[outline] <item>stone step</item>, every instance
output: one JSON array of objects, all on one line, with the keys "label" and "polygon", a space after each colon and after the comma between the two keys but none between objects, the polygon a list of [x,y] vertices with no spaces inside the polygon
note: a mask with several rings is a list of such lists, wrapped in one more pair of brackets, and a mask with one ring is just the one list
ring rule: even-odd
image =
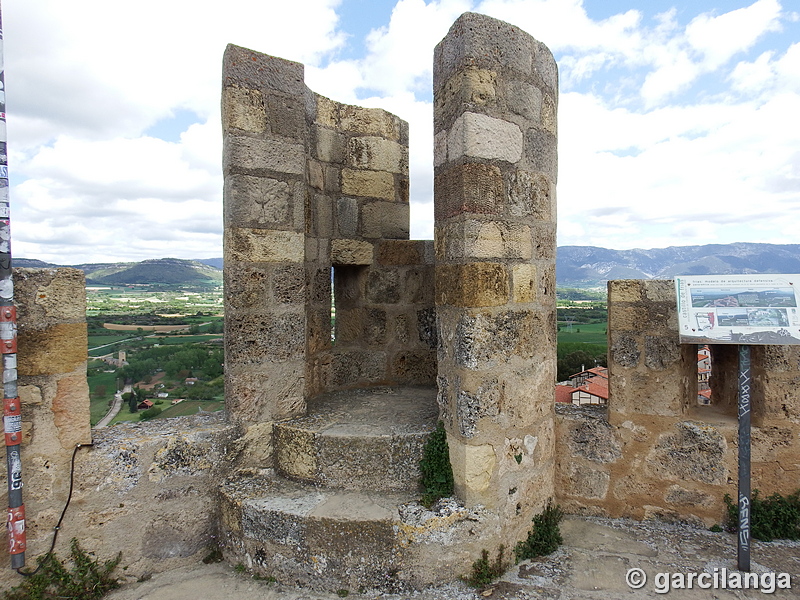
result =
[{"label": "stone step", "polygon": [[232,564],[242,564],[258,575],[275,577],[279,582],[332,591],[339,589],[356,590],[360,588],[393,591],[416,588],[442,581],[450,581],[467,572],[470,564],[480,553],[481,537],[476,530],[486,525],[497,527],[496,519],[481,509],[469,510],[453,499],[441,501],[434,510],[427,510],[417,503],[418,494],[394,492],[333,490],[286,479],[269,470],[255,475],[237,475],[221,485],[220,541],[227,561]]},{"label": "stone step", "polygon": [[340,391],[323,395],[309,402],[308,416],[274,424],[273,439],[276,468],[280,474],[296,480],[330,488],[350,490],[383,490],[416,492],[419,478],[419,462],[425,441],[436,425],[438,414],[435,388],[403,386]]}]

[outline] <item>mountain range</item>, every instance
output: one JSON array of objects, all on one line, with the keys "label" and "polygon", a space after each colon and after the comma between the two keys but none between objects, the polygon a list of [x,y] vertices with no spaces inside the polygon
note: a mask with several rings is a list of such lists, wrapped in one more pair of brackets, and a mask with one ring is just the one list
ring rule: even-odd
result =
[{"label": "mountain range", "polygon": [[[558,287],[600,287],[611,279],[670,279],[677,275],[772,273],[800,273],[800,244],[774,244],[735,243],[646,249],[616,250],[590,246],[563,246],[558,248],[556,266]],[[83,270],[89,285],[159,284],[175,285],[186,284],[219,284],[222,279],[222,258],[191,260],[165,258],[129,263],[99,263],[67,265]],[[14,267],[52,267],[63,266],[31,259],[14,258]]]}]

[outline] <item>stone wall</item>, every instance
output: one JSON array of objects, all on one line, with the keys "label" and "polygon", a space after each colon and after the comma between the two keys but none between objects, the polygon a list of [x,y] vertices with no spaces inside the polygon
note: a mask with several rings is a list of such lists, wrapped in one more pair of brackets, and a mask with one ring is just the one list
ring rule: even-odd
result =
[{"label": "stone wall", "polygon": [[[303,65],[229,45],[223,60],[223,103],[225,199],[226,399],[232,420],[248,428],[255,427],[263,440],[272,421],[304,415],[307,399],[334,389],[380,384],[433,384],[435,377],[435,346],[433,302],[433,244],[409,240],[408,125],[387,111],[340,104],[314,93],[303,84]],[[331,343],[332,268],[336,302],[336,344]]]},{"label": "stone wall", "polygon": [[[62,557],[68,556],[70,538],[77,538],[83,548],[104,559],[123,553],[122,564],[129,568],[119,574],[136,578],[184,564],[215,545],[217,518],[216,495],[221,473],[237,461],[241,445],[232,440],[235,429],[225,423],[223,414],[198,418],[187,417],[90,430],[89,391],[86,378],[87,340],[84,273],[76,269],[14,269],[15,300],[18,311],[18,374],[23,426],[22,458],[27,537],[26,571],[36,567],[36,558],[49,550],[55,526],[67,501],[70,485],[71,459],[77,445],[73,498],[60,529],[56,551]],[[0,552],[0,590],[21,584],[21,577],[11,569],[8,552]],[[7,489],[5,468],[0,476],[4,496]]]},{"label": "stone wall", "polygon": [[555,367],[555,192],[557,173],[556,139],[557,67],[549,49],[515,26],[477,14],[462,14],[435,50],[434,77],[436,299],[440,341],[438,369],[440,412],[447,429],[457,493],[469,506],[484,505],[501,516],[506,545],[524,537],[532,516],[553,496],[554,435],[553,418]]},{"label": "stone wall", "polygon": [[[737,495],[737,434],[736,393],[737,354],[735,346],[712,345],[712,406],[696,405],[696,346],[678,344],[676,300],[673,281],[609,281],[609,404],[607,409],[558,407],[557,422],[558,455],[556,485],[560,502],[571,512],[640,518],[656,517],[695,521],[708,525],[721,522],[724,514],[723,494]],[[754,346],[751,351],[753,376],[752,486],[763,494],[795,492],[800,465],[800,406],[795,387],[800,369],[800,349],[794,346]]]}]

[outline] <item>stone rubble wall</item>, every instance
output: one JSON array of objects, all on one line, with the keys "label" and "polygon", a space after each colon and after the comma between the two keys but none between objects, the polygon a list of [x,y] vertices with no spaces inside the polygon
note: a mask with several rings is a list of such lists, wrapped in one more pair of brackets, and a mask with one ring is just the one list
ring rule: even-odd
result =
[{"label": "stone rubble wall", "polygon": [[532,519],[553,495],[554,435],[553,427],[556,329],[555,318],[555,254],[557,154],[556,142],[557,66],[548,48],[518,28],[476,13],[462,14],[435,50],[434,77],[436,302],[439,331],[438,377],[440,412],[447,430],[457,494],[470,506],[482,505],[500,515],[504,530],[497,542],[507,545],[524,537]]},{"label": "stone rubble wall", "polygon": [[[696,406],[696,346],[679,344],[675,293],[673,281],[609,281],[609,408],[557,407],[557,486],[559,502],[570,512],[641,519],[655,517],[696,522],[707,526],[722,522],[725,510],[723,495],[737,496],[738,429],[736,404],[738,359],[736,346],[720,345],[712,346],[712,406]],[[795,346],[752,346],[751,353],[753,377],[752,486],[766,496],[776,492],[786,494],[797,491],[800,462],[800,404],[796,392],[800,360],[800,349]]]}]

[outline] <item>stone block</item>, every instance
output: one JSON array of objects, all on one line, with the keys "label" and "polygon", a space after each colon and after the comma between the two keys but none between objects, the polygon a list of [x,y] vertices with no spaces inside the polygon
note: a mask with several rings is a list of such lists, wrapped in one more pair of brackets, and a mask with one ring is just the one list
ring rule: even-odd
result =
[{"label": "stone block", "polygon": [[33,328],[38,324],[20,319],[18,333],[17,372],[21,376],[54,375],[71,372],[85,365],[87,358],[86,350],[88,342],[86,323],[59,323],[43,328]]},{"label": "stone block", "polygon": [[245,172],[251,174],[261,174],[266,171],[304,176],[306,172],[306,157],[304,145],[279,139],[268,139],[248,137],[243,135],[228,135],[223,150],[223,172],[227,175],[237,172]]},{"label": "stone block", "polygon": [[416,312],[417,331],[419,341],[433,349],[437,348],[438,342],[438,331],[436,321],[436,308],[426,308]]},{"label": "stone block", "polygon": [[262,265],[253,265],[249,263],[234,263],[226,264],[223,271],[225,295],[225,302],[226,310],[231,313],[237,310],[250,310],[263,308],[268,301],[268,286],[271,275],[271,271]]},{"label": "stone block", "polygon": [[258,262],[303,262],[305,249],[304,234],[300,232],[232,227],[225,229],[225,261],[228,266],[235,261]]},{"label": "stone block", "polygon": [[557,64],[551,52],[546,45],[534,39],[532,43],[533,61],[533,71],[545,88],[550,90],[553,95],[558,94],[558,69]]},{"label": "stone block", "polygon": [[617,302],[639,302],[643,300],[643,292],[641,286],[641,281],[637,280],[613,280],[608,282],[608,293],[609,309],[612,310],[612,303]]},{"label": "stone block", "polygon": [[557,135],[557,109],[556,102],[551,95],[545,94],[542,100],[541,107],[541,114],[540,121],[544,130],[555,136]]},{"label": "stone block", "polygon": [[435,350],[430,349],[428,350],[404,351],[399,353],[393,358],[391,366],[391,375],[407,384],[416,385],[430,385],[435,383],[437,370],[436,354]]},{"label": "stone block", "polygon": [[514,259],[529,262],[533,255],[532,239],[530,227],[513,222],[468,220],[463,222],[445,225],[437,236],[437,259],[445,261],[501,259]]},{"label": "stone block", "polygon": [[[334,210],[332,200],[328,195],[320,193],[321,194],[314,194],[314,202],[316,210],[311,219],[313,223],[313,230],[315,234],[324,240],[329,239],[334,236]],[[319,255],[319,260],[327,260],[327,253],[321,251]]]},{"label": "stone block", "polygon": [[375,304],[396,304],[400,302],[401,296],[401,280],[398,271],[394,269],[371,268],[369,272],[366,283],[365,298],[368,303]]},{"label": "stone block", "polygon": [[533,260],[554,262],[556,257],[556,222],[536,222],[531,225],[532,245],[532,256]]},{"label": "stone block", "polygon": [[542,91],[533,85],[524,81],[516,80],[512,80],[504,82],[503,89],[507,107],[508,110],[521,116],[528,122],[533,124],[537,124],[541,121],[543,98]]},{"label": "stone block", "polygon": [[462,314],[458,319],[453,342],[455,363],[461,367],[472,370],[481,370],[507,364],[513,358],[524,360],[533,358],[537,348],[546,339],[553,337],[545,329],[545,325],[537,315],[527,311],[504,311],[499,313],[480,312]]},{"label": "stone block", "polygon": [[332,384],[339,387],[344,386],[352,387],[366,383],[376,383],[385,379],[386,375],[386,364],[387,358],[385,352],[353,350],[354,351],[338,351],[333,355],[332,366]]},{"label": "stone block", "polygon": [[266,99],[266,110],[267,118],[272,134],[304,141],[306,131],[305,112],[302,97],[289,96],[281,94],[269,94]]},{"label": "stone block", "polygon": [[544,173],[552,182],[557,182],[558,178],[558,166],[557,141],[556,136],[544,129],[528,129],[525,134],[525,159],[523,163],[525,169],[535,172]]},{"label": "stone block", "polygon": [[373,261],[374,248],[372,243],[368,241],[347,239],[333,239],[331,242],[331,262],[335,265],[370,265]]},{"label": "stone block", "polygon": [[358,135],[377,136],[382,138],[407,144],[407,131],[408,125],[400,118],[382,109],[376,108],[365,108],[356,106],[341,104],[339,112],[339,126],[342,131]]},{"label": "stone block", "polygon": [[226,362],[230,361],[240,363],[258,363],[264,360],[277,362],[303,358],[305,348],[305,318],[303,314],[283,313],[268,314],[250,314],[244,317],[226,319]]},{"label": "stone block", "polygon": [[376,244],[376,263],[383,266],[395,266],[418,265],[423,264],[425,259],[424,252],[424,242],[417,240],[382,240]]},{"label": "stone block", "polygon": [[225,375],[226,409],[234,423],[254,423],[286,419],[296,417],[304,413],[306,406],[304,396],[305,360],[300,359],[282,362],[250,363],[240,362],[226,358]]},{"label": "stone block", "polygon": [[280,180],[268,177],[255,177],[247,175],[231,175],[225,179],[225,188],[224,219],[227,227],[274,228],[284,228],[291,224],[293,212],[292,208],[296,202],[303,203],[303,186],[298,182]]},{"label": "stone block", "polygon": [[236,85],[246,88],[278,91],[293,97],[302,98],[305,92],[303,64],[256,52],[230,43],[226,48],[223,58],[223,86],[228,87]]},{"label": "stone block", "polygon": [[461,15],[451,27],[447,35],[436,47],[434,53],[434,88],[447,81],[455,73],[466,65],[485,69],[517,71],[520,75],[531,75],[533,63],[533,38],[521,29],[508,23],[480,14],[467,12]]},{"label": "stone block", "polygon": [[464,212],[493,215],[502,211],[504,200],[504,194],[502,177],[500,169],[495,165],[489,165],[478,163],[466,163],[449,168],[435,177],[435,219],[445,219],[458,215]]},{"label": "stone block", "polygon": [[725,484],[729,475],[725,460],[728,447],[725,439],[716,428],[700,423],[689,421],[675,423],[674,430],[661,435],[657,444],[647,457],[646,463],[653,476],[661,479],[681,481],[698,481],[709,484]]},{"label": "stone block", "polygon": [[323,166],[320,162],[313,160],[308,160],[308,184],[313,188],[320,190],[324,190],[324,175]]},{"label": "stone block", "polygon": [[90,425],[90,410],[89,389],[84,368],[81,364],[80,370],[59,378],[56,387],[56,393],[52,400],[51,407],[54,421],[58,434],[58,441],[63,449],[72,450],[79,444],[89,444],[92,440]]},{"label": "stone block", "polygon": [[332,129],[326,127],[318,126],[315,128],[316,136],[315,156],[320,160],[331,163],[342,164],[345,158],[346,139],[344,135]]},{"label": "stone block", "polygon": [[538,221],[555,222],[556,212],[555,186],[548,177],[543,174],[520,170],[516,170],[507,175],[508,203],[508,209],[510,214],[515,217],[531,217]]},{"label": "stone block", "polygon": [[394,201],[396,196],[395,191],[394,178],[392,174],[384,171],[374,171],[347,169],[342,169],[341,176],[341,184],[342,194],[354,196],[376,198]]},{"label": "stone block", "polygon": [[537,301],[537,274],[535,265],[529,263],[513,264],[512,271],[512,298],[515,303],[528,303]]},{"label": "stone block", "polygon": [[434,137],[434,167],[438,167],[444,164],[448,161],[448,153],[447,148],[448,130],[443,130],[436,133]]},{"label": "stone block", "polygon": [[364,325],[363,330],[364,332],[363,341],[372,346],[380,346],[386,343],[387,327],[387,315],[385,310],[374,308],[370,308],[363,311],[364,317]]},{"label": "stone block", "polygon": [[503,387],[497,378],[480,378],[480,384],[471,386],[469,380],[462,379],[461,385],[473,389],[462,389],[457,392],[455,400],[455,423],[460,434],[467,439],[474,437],[478,432],[478,422],[485,417],[495,417],[500,413],[500,408],[503,403]]},{"label": "stone block", "polygon": [[403,202],[370,202],[362,207],[362,235],[366,238],[398,239],[405,240],[409,238],[410,222],[410,204]]},{"label": "stone block", "polygon": [[279,304],[304,304],[306,299],[305,274],[305,269],[303,265],[291,265],[275,268],[272,280],[272,287],[274,300]]},{"label": "stone block", "polygon": [[496,263],[481,262],[462,264],[440,264],[436,266],[436,302],[440,305],[450,305],[462,307],[484,307],[505,305],[509,299],[509,283],[507,270],[504,265]]},{"label": "stone block", "polygon": [[604,471],[582,465],[571,463],[569,466],[569,481],[570,485],[569,494],[579,496],[585,498],[602,500],[606,497],[609,487],[611,478],[609,473]]},{"label": "stone block", "polygon": [[353,137],[348,140],[347,151],[347,165],[352,168],[379,171],[384,171],[392,173],[408,173],[408,149],[403,147],[397,142],[373,136],[364,136],[362,137]]},{"label": "stone block", "polygon": [[222,122],[224,131],[235,129],[257,134],[265,131],[267,126],[264,106],[263,95],[259,90],[234,86],[223,88],[222,109]]},{"label": "stone block", "polygon": [[497,465],[497,461],[494,449],[490,444],[478,445],[471,445],[452,439],[448,435],[451,462],[458,496],[463,499],[468,507],[477,504],[482,504],[491,510],[497,502],[490,487]]},{"label": "stone block", "polygon": [[613,365],[618,365],[625,368],[634,368],[638,366],[641,356],[641,352],[636,335],[615,332],[612,328],[610,337],[611,345],[610,343],[609,354]]},{"label": "stone block", "polygon": [[645,364],[648,368],[659,371],[667,369],[679,363],[681,356],[681,347],[676,329],[674,335],[665,337],[657,336],[645,336],[644,350],[645,352]]},{"label": "stone block", "polygon": [[357,199],[352,198],[343,197],[336,200],[336,217],[337,235],[344,237],[356,237],[358,232],[359,220],[359,207]]},{"label": "stone block", "polygon": [[61,267],[44,269],[13,268],[13,276],[16,299],[26,299],[17,303],[17,320],[21,327],[29,328],[43,328],[53,324],[69,322],[85,322],[86,311],[85,290],[85,276],[82,270],[72,268]]},{"label": "stone block", "polygon": [[448,135],[447,145],[448,151],[448,160],[452,162],[464,157],[506,161],[513,164],[517,163],[523,156],[523,133],[516,124],[503,120],[472,112],[465,112],[456,119]]}]

